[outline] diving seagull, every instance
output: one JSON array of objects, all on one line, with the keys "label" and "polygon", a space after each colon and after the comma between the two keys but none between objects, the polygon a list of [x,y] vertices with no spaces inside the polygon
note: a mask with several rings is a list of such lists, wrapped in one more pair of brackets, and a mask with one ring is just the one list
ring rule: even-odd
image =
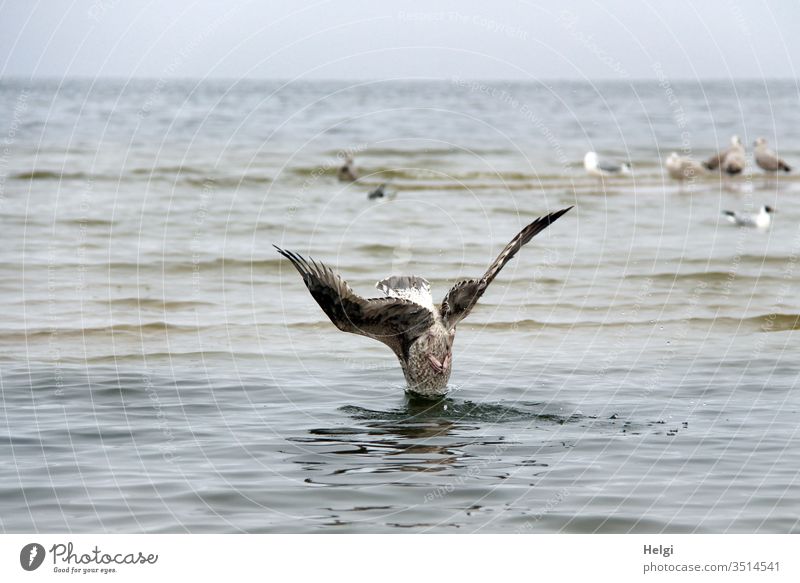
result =
[{"label": "diving seagull", "polygon": [[584,158],[584,168],[589,174],[601,178],[611,176],[616,176],[629,175],[631,170],[629,163],[612,163],[604,161],[600,161],[597,152],[587,152]]},{"label": "diving seagull", "polygon": [[723,211],[723,213],[730,222],[738,226],[751,227],[766,229],[770,227],[772,218],[773,208],[769,206],[762,206],[758,214],[739,213],[731,211]]},{"label": "diving seagull", "polygon": [[755,149],[754,157],[757,165],[764,170],[768,172],[777,172],[779,171],[790,172],[791,168],[787,163],[776,155],[776,153],[767,146],[767,142],[764,138],[758,137],[754,143]]},{"label": "diving seagull", "polygon": [[339,330],[369,337],[386,344],[397,355],[407,383],[407,391],[413,395],[434,400],[446,394],[452,365],[452,348],[457,324],[468,315],[487,288],[502,269],[526,243],[572,208],[572,206],[536,219],[513,238],[480,278],[458,281],[448,292],[439,306],[434,304],[428,281],[418,276],[391,276],[375,284],[387,297],[365,299],[355,293],[344,280],[327,265],[275,246],[278,252],[290,261],[301,275],[308,290],[332,322]]},{"label": "diving seagull", "polygon": [[745,149],[738,135],[731,136],[731,145],[728,149],[721,151],[716,155],[707,160],[703,165],[709,170],[714,170],[719,169],[730,175],[735,175],[740,173],[744,170],[745,164]]},{"label": "diving seagull", "polygon": [[676,180],[690,180],[706,173],[706,170],[702,164],[690,158],[681,156],[676,152],[672,152],[667,158],[665,162],[665,166],[670,176]]},{"label": "diving seagull", "polygon": [[355,167],[354,162],[352,156],[348,155],[347,154],[344,164],[339,168],[338,173],[338,177],[339,181],[346,182],[351,182],[356,181],[358,177],[358,173]]}]

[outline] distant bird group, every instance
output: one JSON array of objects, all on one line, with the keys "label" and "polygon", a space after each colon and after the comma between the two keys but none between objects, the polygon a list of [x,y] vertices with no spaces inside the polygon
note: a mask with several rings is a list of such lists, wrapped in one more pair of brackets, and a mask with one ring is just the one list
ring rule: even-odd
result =
[{"label": "distant bird group", "polygon": [[[733,176],[740,174],[744,171],[746,163],[746,153],[745,148],[739,136],[735,135],[731,137],[731,145],[710,158],[701,164],[688,157],[679,156],[676,152],[672,152],[666,160],[665,166],[670,176],[677,180],[686,180],[703,174],[707,171],[718,171]],[[755,150],[754,159],[757,166],[768,173],[775,173],[779,171],[790,172],[792,168],[767,146],[767,141],[763,138],[757,138],[754,143]]]},{"label": "distant bird group", "polygon": [[[689,158],[681,157],[674,151],[666,160],[665,166],[671,177],[678,180],[686,180],[702,174],[705,170],[712,171],[717,170],[731,176],[737,175],[743,172],[746,164],[746,155],[745,148],[739,136],[735,135],[731,137],[731,145],[706,161],[701,165]],[[772,150],[768,147],[766,139],[759,137],[754,142],[755,151],[754,158],[756,165],[767,173],[790,172],[792,168]],[[772,207],[764,205],[757,214],[744,213],[731,211],[723,211],[724,216],[733,224],[742,227],[749,227],[761,229],[767,229],[771,226],[772,215],[775,211]]]},{"label": "distant bird group", "polygon": [[[746,153],[744,145],[738,135],[733,135],[730,141],[730,146],[702,163],[686,156],[680,156],[677,152],[673,152],[666,158],[664,166],[668,174],[672,179],[680,181],[689,181],[716,171],[731,176],[740,175],[746,168]],[[792,171],[791,167],[772,150],[768,147],[766,138],[758,137],[754,143],[754,160],[757,166],[769,174]],[[630,174],[630,165],[626,163],[616,163],[601,160],[596,152],[590,151],[584,156],[584,168],[589,175],[601,178],[616,176],[624,176]],[[723,211],[724,216],[733,224],[743,227],[752,227],[767,230],[771,225],[774,208],[764,205],[757,214]]]},{"label": "distant bird group", "polygon": [[[684,181],[693,179],[707,174],[711,171],[716,171],[731,176],[740,175],[746,168],[746,153],[745,148],[739,136],[733,135],[730,141],[730,146],[705,161],[701,163],[687,156],[682,156],[673,151],[665,160],[665,168],[669,176],[675,180]],[[596,152],[590,151],[584,156],[584,168],[589,175],[601,178],[617,176],[625,176],[630,174],[631,170],[630,164],[601,160]],[[759,137],[754,142],[754,158],[756,165],[767,173],[790,172],[792,168],[772,150],[768,147],[766,139]]]},{"label": "distant bird group", "polygon": [[[740,175],[746,167],[746,153],[744,145],[737,134],[730,138],[730,145],[702,163],[673,151],[665,160],[665,169],[670,177],[679,181],[688,181],[715,171],[732,176]],[[583,162],[585,170],[589,175],[602,179],[608,177],[623,177],[631,174],[631,164],[624,162],[602,160],[596,152],[590,151],[585,154]],[[756,165],[768,173],[791,172],[791,167],[772,150],[768,147],[766,139],[759,137],[754,142],[754,158]],[[770,228],[774,209],[769,206],[763,206],[758,213],[752,214],[723,210],[724,215],[733,225],[765,229]],[[338,175],[339,181],[352,182],[359,178],[352,156],[347,155],[343,165],[339,168]],[[387,183],[383,183],[366,195],[369,200],[392,198],[397,195],[396,191],[389,192]]]}]

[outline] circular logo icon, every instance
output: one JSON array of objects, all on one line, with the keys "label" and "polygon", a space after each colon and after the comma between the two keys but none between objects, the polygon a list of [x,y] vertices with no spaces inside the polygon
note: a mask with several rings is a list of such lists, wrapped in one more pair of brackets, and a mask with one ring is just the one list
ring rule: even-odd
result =
[{"label": "circular logo icon", "polygon": [[30,543],[25,545],[20,552],[20,563],[23,569],[27,571],[32,571],[37,569],[43,562],[45,558],[45,550],[43,546],[37,543]]}]

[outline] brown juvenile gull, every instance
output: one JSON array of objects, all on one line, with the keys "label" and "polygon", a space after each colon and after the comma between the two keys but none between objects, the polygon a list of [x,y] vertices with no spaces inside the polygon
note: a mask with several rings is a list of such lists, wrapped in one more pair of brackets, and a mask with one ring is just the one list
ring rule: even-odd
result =
[{"label": "brown juvenile gull", "polygon": [[729,175],[737,175],[744,171],[746,163],[746,157],[744,145],[736,137],[738,143],[735,143],[727,153],[724,158],[721,165],[722,170]]},{"label": "brown juvenile gull", "polygon": [[721,151],[716,155],[706,161],[703,165],[709,170],[719,169],[731,175],[738,174],[744,170],[745,162],[745,149],[738,135],[731,136],[731,145],[728,149]]},{"label": "brown juvenile gull", "polygon": [[343,166],[339,168],[338,173],[338,179],[343,182],[352,182],[357,180],[358,174],[354,164],[353,158],[349,155],[347,155]]},{"label": "brown juvenile gull", "polygon": [[513,238],[480,278],[458,281],[445,296],[440,306],[434,305],[428,281],[418,276],[392,276],[377,283],[376,287],[386,293],[386,298],[363,298],[355,293],[344,280],[328,266],[275,246],[278,252],[289,260],[301,275],[312,296],[339,330],[373,338],[389,346],[398,358],[407,382],[407,392],[433,400],[446,394],[452,365],[452,348],[457,324],[468,315],[484,292],[508,261],[535,236],[573,207],[566,208],[536,219]]},{"label": "brown juvenile gull", "polygon": [[768,148],[767,142],[764,138],[758,137],[754,143],[755,149],[754,157],[757,165],[764,170],[768,172],[776,172],[780,170],[790,173],[791,167],[785,161],[778,157],[774,151]]},{"label": "brown juvenile gull", "polygon": [[698,162],[687,157],[682,157],[676,152],[672,152],[666,160],[665,166],[669,174],[673,179],[680,180],[690,180],[706,173],[704,166]]}]

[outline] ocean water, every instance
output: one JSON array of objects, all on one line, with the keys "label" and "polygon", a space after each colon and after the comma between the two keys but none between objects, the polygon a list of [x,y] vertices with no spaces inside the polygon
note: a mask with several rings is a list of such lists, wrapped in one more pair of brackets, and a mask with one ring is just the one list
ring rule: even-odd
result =
[{"label": "ocean water", "polygon": [[[797,84],[777,82],[503,83],[456,80],[325,83],[142,81],[0,82],[0,301],[0,532],[800,532],[799,335],[800,184],[795,175],[765,178],[756,167],[733,179],[706,177],[681,186],[665,176],[661,162],[673,149],[704,159],[738,133],[748,146],[762,135],[791,163],[800,164],[800,113]],[[400,367],[386,346],[336,330],[309,295],[297,273],[273,250],[273,243],[329,263],[362,295],[378,295],[374,282],[392,273],[428,277],[438,300],[458,278],[479,276],[513,235],[539,215],[569,205],[576,207],[518,253],[457,331],[451,395],[435,404],[407,400]],[[589,149],[633,164],[632,177],[601,182],[585,175],[580,161]],[[725,222],[722,210],[755,210],[765,203],[777,209],[770,231],[740,229]],[[353,184],[338,183],[335,172],[344,151],[353,153],[362,178]],[[368,201],[366,192],[386,181],[398,195],[390,200]]]}]

